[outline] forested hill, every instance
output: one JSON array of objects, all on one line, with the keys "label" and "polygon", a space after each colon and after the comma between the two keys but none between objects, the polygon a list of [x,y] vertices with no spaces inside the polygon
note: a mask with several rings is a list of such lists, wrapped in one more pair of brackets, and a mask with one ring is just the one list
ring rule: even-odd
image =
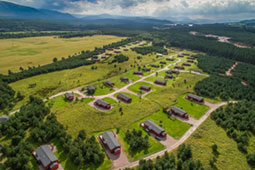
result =
[{"label": "forested hill", "polygon": [[29,7],[23,6],[8,2],[2,1],[0,1],[0,15],[1,17],[16,18],[36,19],[40,19],[57,20],[72,20],[76,18],[72,16],[72,15],[55,11],[43,9],[37,9]]}]

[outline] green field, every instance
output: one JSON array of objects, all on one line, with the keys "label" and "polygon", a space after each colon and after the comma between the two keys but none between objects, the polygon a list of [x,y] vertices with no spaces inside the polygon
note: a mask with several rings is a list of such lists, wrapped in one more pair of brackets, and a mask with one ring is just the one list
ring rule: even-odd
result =
[{"label": "green field", "polygon": [[63,39],[52,36],[44,37],[19,38],[17,39],[6,39],[0,40],[0,45],[1,43],[0,49],[1,53],[0,54],[0,73],[8,74],[7,73],[9,69],[15,72],[20,70],[19,69],[21,65],[24,68],[26,68],[29,66],[36,66],[39,64],[44,64],[51,63],[54,57],[60,59],[63,57],[68,57],[69,55],[73,55],[82,51],[83,50],[92,50],[96,47],[101,47],[104,45],[109,44],[113,42],[120,41],[123,37],[110,36],[100,35],[96,35],[96,36],[77,38]]},{"label": "green field", "polygon": [[128,87],[128,89],[138,94],[143,94],[146,92],[139,90],[140,86],[144,85],[150,87],[151,87],[151,91],[155,91],[157,89],[161,87],[156,87],[153,85],[149,83],[143,82],[139,82],[132,85],[133,86]]},{"label": "green field", "polygon": [[179,96],[176,102],[176,104],[172,105],[178,107],[184,110],[191,116],[196,119],[198,119],[204,115],[207,110],[209,110],[209,107],[205,105],[196,103],[189,100],[185,99],[185,96],[188,94],[184,94],[180,96]]},{"label": "green field", "polygon": [[112,77],[114,78],[107,79],[107,80],[111,81],[116,85],[112,88],[110,88],[106,86],[103,84],[106,80],[105,80],[91,84],[92,85],[96,88],[96,92],[93,94],[94,96],[103,95],[114,92],[114,89],[113,88],[121,88],[129,84],[126,82],[124,82],[120,81],[120,78],[123,77],[128,77],[130,81],[134,82],[135,81],[136,81],[141,78],[140,77],[135,75],[133,75],[133,71],[129,71],[126,73],[124,73],[117,76]]},{"label": "green field", "polygon": [[112,105],[117,103],[118,102],[111,98],[106,97],[108,98],[106,98],[102,99],[106,102],[110,103]]},{"label": "green field", "polygon": [[165,87],[172,86],[172,85],[174,81],[173,79],[164,79],[164,77],[158,76],[151,76],[147,78],[144,80],[149,81],[154,83],[154,81],[159,80],[168,82],[167,83],[167,85],[166,86],[162,86],[158,85],[155,84],[155,86],[161,87]]},{"label": "green field", "polygon": [[178,139],[184,135],[186,131],[190,128],[190,125],[179,120],[174,118],[170,117],[161,110],[160,110],[143,119],[136,122],[132,125],[132,128],[140,127],[137,129],[144,129],[139,126],[139,124],[149,119],[153,121],[157,124],[161,126],[164,130],[165,128],[166,133],[176,139]]},{"label": "green field", "polygon": [[[122,53],[130,57],[127,62],[117,64],[117,68],[112,64],[107,64],[107,62],[98,63],[93,66],[97,66],[97,70],[92,70],[90,66],[84,66],[73,69],[60,71],[55,72],[36,76],[21,80],[10,84],[12,88],[16,91],[20,91],[25,97],[25,99],[17,104],[14,109],[16,109],[20,107],[22,103],[26,102],[26,101],[30,95],[36,96],[41,98],[45,98],[58,93],[58,92],[73,89],[79,87],[87,87],[84,85],[92,84],[96,84],[100,81],[104,81],[107,79],[113,78],[113,81],[117,81],[116,85],[120,87],[125,85],[118,80],[122,76],[127,76],[132,80],[136,80],[140,78],[137,76],[133,76],[132,72],[137,69],[137,64],[142,66],[150,63],[154,61],[158,60],[155,55],[144,55],[141,60],[137,60],[137,56],[140,56],[136,52],[129,51]],[[102,89],[102,91],[96,92],[96,95],[104,94],[109,92],[109,89]],[[29,84],[36,84],[35,88],[29,88]],[[124,71],[127,70],[127,73]]]},{"label": "green field", "polygon": [[[162,89],[156,91],[156,92],[148,94],[146,97],[147,98],[156,103],[162,107],[168,107],[171,105],[175,104],[176,100],[180,95],[188,92],[193,93],[195,93],[194,92],[193,88],[196,83],[201,80],[204,79],[204,76],[197,75],[188,73],[180,73],[179,75],[173,83],[172,86],[164,87],[157,87]],[[186,84],[185,82],[186,79]]]},{"label": "green field", "polygon": [[240,152],[237,148],[237,145],[235,141],[227,136],[226,132],[222,128],[217,126],[215,122],[209,118],[191,135],[191,137],[184,143],[191,144],[193,155],[195,155],[195,159],[200,160],[201,160],[202,164],[204,165],[205,169],[210,166],[209,161],[212,157],[213,156],[211,147],[213,144],[217,144],[218,148],[219,155],[218,156],[216,164],[215,162],[216,168],[216,169],[223,170],[247,170],[251,169],[247,163],[246,158],[246,156]]}]

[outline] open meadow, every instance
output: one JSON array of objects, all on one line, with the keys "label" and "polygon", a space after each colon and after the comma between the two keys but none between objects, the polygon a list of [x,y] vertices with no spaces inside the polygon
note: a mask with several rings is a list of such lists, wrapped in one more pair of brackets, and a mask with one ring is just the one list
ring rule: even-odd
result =
[{"label": "open meadow", "polygon": [[[14,109],[18,108],[25,102],[26,102],[29,96],[32,95],[42,98],[48,97],[58,93],[59,92],[69,90],[80,87],[85,87],[89,84],[95,84],[101,86],[104,80],[112,78],[111,81],[118,81],[120,77],[125,76],[129,77],[129,78],[134,81],[140,78],[132,74],[133,70],[137,70],[138,66],[137,65],[143,66],[152,63],[150,62],[161,61],[163,58],[156,58],[156,54],[143,55],[141,59],[137,60],[137,56],[142,56],[130,50],[122,53],[130,58],[129,60],[123,63],[113,64],[108,64],[107,60],[99,63],[94,64],[93,66],[98,68],[92,70],[90,66],[83,66],[73,69],[58,71],[51,73],[35,76],[18,81],[10,84],[11,87],[16,91],[20,91],[25,97],[25,99],[17,104]],[[110,92],[111,89],[106,88],[102,88],[98,93],[103,94]],[[124,83],[117,83],[117,86],[120,87],[124,85]],[[31,89],[31,85],[35,85]]]},{"label": "open meadow", "polygon": [[1,53],[0,54],[0,73],[7,74],[9,69],[14,72],[18,72],[20,67],[26,68],[29,66],[34,66],[51,63],[53,60],[53,58],[61,59],[62,57],[66,58],[82,51],[92,50],[96,47],[100,47],[118,41],[125,38],[121,37],[104,35],[94,35],[96,36],[91,36],[79,38],[67,38],[69,39],[59,38],[54,36],[42,37],[20,38],[16,39],[4,39],[0,40],[0,45],[1,43],[0,49]]},{"label": "open meadow", "polygon": [[222,128],[216,125],[215,121],[214,121],[210,118],[208,118],[198,129],[194,134],[192,134],[190,138],[184,143],[189,144],[190,144],[192,149],[193,155],[195,155],[196,159],[201,161],[205,168],[209,167],[210,162],[208,162],[212,159],[213,155],[212,150],[212,146],[213,144],[217,144],[218,148],[218,154],[216,163],[215,164],[217,170],[225,169],[232,170],[246,170],[251,169],[247,163],[245,154],[242,153],[238,150],[236,142],[232,139],[227,136],[226,131]]}]

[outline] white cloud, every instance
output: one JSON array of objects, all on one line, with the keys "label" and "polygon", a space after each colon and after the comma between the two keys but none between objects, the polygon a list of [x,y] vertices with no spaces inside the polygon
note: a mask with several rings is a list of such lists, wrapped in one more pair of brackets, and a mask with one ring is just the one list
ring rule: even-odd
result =
[{"label": "white cloud", "polygon": [[186,17],[193,18],[217,19],[218,18],[239,19],[243,19],[255,17],[255,0],[8,0],[10,1],[41,8],[46,8],[55,9],[60,11],[67,12],[74,14],[81,14],[85,15],[94,14],[99,14],[106,13],[116,15],[145,16],[150,16],[168,18]]}]

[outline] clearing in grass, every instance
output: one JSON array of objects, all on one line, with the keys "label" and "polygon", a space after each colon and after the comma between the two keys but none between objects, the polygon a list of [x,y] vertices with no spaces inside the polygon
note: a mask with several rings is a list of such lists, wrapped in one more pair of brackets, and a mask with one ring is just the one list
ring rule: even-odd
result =
[{"label": "clearing in grass", "polygon": [[206,112],[209,108],[209,107],[203,104],[199,104],[195,102],[190,101],[190,100],[185,99],[185,96],[188,94],[186,93],[178,97],[177,102],[176,100],[176,104],[172,105],[175,106],[185,111],[192,117],[196,119],[198,119],[202,117]]}]

